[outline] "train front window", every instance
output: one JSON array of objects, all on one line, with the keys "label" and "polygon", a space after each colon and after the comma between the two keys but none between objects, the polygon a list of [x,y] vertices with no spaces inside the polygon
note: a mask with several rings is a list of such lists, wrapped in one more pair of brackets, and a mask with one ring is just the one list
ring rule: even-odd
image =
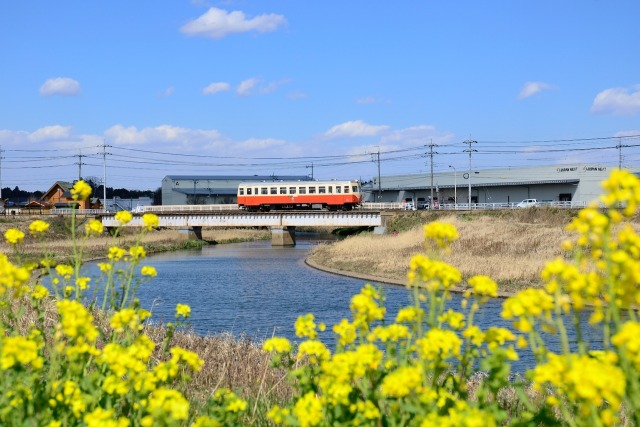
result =
[{"label": "train front window", "polygon": [[261,195],[267,195],[268,193],[268,188],[264,187],[262,187],[261,190]]},{"label": "train front window", "polygon": [[352,186],[352,191],[353,193],[357,193],[358,191],[358,186]]},{"label": "train front window", "polygon": [[292,194],[296,194],[296,187],[289,187],[289,194],[294,195]]},{"label": "train front window", "polygon": [[244,188],[239,188],[239,195],[244,195]]},{"label": "train front window", "polygon": [[318,193],[321,194],[325,194],[326,192],[326,187],[322,186],[321,185],[318,189]]},{"label": "train front window", "polygon": [[344,186],[344,193],[349,193],[349,186]]},{"label": "train front window", "polygon": [[279,194],[281,194],[282,195],[287,194],[286,189],[286,187],[280,187],[279,190]]}]

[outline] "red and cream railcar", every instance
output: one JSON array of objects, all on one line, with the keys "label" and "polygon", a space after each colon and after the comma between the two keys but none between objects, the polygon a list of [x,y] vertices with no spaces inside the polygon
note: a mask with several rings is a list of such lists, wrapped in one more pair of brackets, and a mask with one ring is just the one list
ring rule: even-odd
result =
[{"label": "red and cream railcar", "polygon": [[362,203],[362,195],[360,183],[355,181],[282,181],[280,182],[266,182],[244,183],[239,184],[237,196],[237,201],[240,208],[250,211],[265,211],[287,209],[317,209],[340,210],[350,210]]}]

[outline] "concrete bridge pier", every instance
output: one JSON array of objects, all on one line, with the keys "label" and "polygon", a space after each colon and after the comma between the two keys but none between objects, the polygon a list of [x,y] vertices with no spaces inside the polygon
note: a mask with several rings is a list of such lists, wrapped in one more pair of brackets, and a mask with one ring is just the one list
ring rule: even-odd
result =
[{"label": "concrete bridge pier", "polygon": [[295,227],[291,226],[287,227],[271,227],[272,237],[272,246],[295,246]]},{"label": "concrete bridge pier", "polygon": [[381,225],[379,226],[374,227],[374,234],[386,234],[387,229],[387,225],[389,221],[393,216],[393,214],[388,212],[382,212],[381,215]]},{"label": "concrete bridge pier", "polygon": [[178,231],[182,240],[202,240],[202,226],[192,226],[190,227],[179,228]]}]

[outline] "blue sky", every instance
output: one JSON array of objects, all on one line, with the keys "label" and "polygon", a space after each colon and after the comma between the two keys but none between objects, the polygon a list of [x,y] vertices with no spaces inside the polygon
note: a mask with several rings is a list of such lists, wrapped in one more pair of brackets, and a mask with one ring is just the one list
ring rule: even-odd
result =
[{"label": "blue sky", "polygon": [[465,140],[474,139],[473,168],[581,163],[618,164],[621,153],[624,166],[639,166],[640,147],[640,1],[616,1],[403,1],[399,2],[343,1],[139,1],[81,2],[59,1],[0,2],[0,103],[1,187],[47,190],[55,180],[77,180],[81,163],[83,176],[102,179],[105,157],[108,186],[155,190],[165,175],[310,174],[322,179],[369,179],[378,173],[373,153],[380,152],[382,175],[429,171],[428,144],[434,144],[434,171],[469,168]]}]

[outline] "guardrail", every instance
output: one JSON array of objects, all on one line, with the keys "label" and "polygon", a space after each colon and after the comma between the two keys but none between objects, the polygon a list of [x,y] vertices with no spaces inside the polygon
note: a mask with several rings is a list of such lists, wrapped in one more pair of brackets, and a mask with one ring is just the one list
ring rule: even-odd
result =
[{"label": "guardrail", "polygon": [[80,209],[62,208],[57,209],[51,209],[50,214],[53,215],[70,215],[75,212],[76,215],[94,215],[103,214],[105,211],[102,209]]}]

